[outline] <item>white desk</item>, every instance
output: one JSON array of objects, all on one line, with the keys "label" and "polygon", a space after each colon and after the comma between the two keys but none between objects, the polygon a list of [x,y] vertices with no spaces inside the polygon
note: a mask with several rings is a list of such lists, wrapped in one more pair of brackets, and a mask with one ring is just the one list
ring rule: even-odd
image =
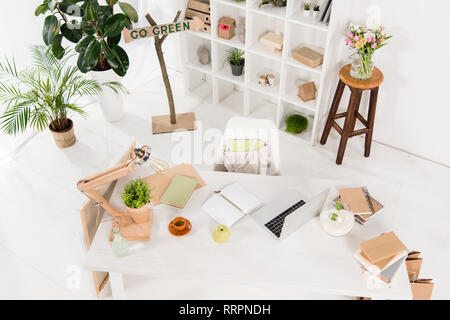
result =
[{"label": "white desk", "polygon": [[[214,282],[216,280],[247,284],[275,284],[285,286],[293,286],[304,290],[338,295],[371,297],[375,299],[412,299],[406,268],[402,269],[389,288],[384,284],[380,287],[370,278],[362,273],[361,268],[352,255],[358,247],[359,243],[383,232],[390,231],[390,226],[381,226],[377,234],[366,234],[363,226],[356,225],[349,235],[338,238],[330,236],[322,230],[317,217],[284,240],[279,242],[249,217],[245,217],[231,228],[231,238],[226,244],[216,244],[212,238],[212,232],[218,224],[199,208],[212,191],[232,182],[238,182],[253,192],[265,202],[270,200],[281,189],[296,188],[307,198],[340,181],[322,180],[304,180],[280,176],[264,176],[200,171],[208,186],[195,191],[187,206],[182,210],[164,205],[156,206],[154,213],[151,241],[144,243],[134,244],[142,247],[130,250],[130,255],[124,258],[118,258],[113,255],[108,238],[111,226],[111,217],[104,218],[88,253],[85,264],[86,269],[110,272],[113,298],[125,298],[122,274],[151,275],[157,277],[181,276]],[[168,224],[175,216],[184,216],[191,221],[193,229],[187,236],[179,238],[172,236],[168,231]],[[137,172],[118,182],[111,201],[116,206],[121,207],[119,196],[127,180],[148,175],[139,168]]]}]

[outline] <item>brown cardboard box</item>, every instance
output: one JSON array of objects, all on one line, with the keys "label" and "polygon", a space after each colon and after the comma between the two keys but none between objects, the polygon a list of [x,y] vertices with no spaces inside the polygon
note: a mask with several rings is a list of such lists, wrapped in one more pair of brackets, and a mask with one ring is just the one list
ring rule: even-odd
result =
[{"label": "brown cardboard box", "polygon": [[315,99],[316,93],[317,90],[314,82],[310,82],[302,84],[298,88],[298,97],[304,101],[305,102],[307,102]]},{"label": "brown cardboard box", "polygon": [[272,50],[276,52],[281,52],[283,48],[283,35],[272,32],[268,32],[260,38],[260,42],[267,47]]},{"label": "brown cardboard box", "polygon": [[218,37],[221,38],[229,40],[233,38],[235,34],[236,22],[236,20],[230,17],[225,16],[220,19],[219,20],[218,33]]},{"label": "brown cardboard box", "polygon": [[305,46],[292,50],[292,52],[293,58],[302,63],[312,68],[315,68],[323,63],[323,58],[324,58],[323,54]]}]

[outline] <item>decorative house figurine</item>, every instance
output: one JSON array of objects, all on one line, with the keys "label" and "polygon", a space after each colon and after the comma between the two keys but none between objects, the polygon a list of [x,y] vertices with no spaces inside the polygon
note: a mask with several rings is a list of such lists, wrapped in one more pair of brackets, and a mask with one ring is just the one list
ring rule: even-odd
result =
[{"label": "decorative house figurine", "polygon": [[218,37],[221,38],[229,40],[233,38],[235,34],[236,24],[236,20],[232,18],[224,16],[219,20]]},{"label": "decorative house figurine", "polygon": [[275,52],[281,52],[283,48],[283,35],[272,32],[267,32],[260,38],[260,42],[267,47]]},{"label": "decorative house figurine", "polygon": [[205,46],[200,46],[197,51],[198,59],[199,59],[199,63],[203,65],[207,65],[210,64],[211,60],[210,49]]},{"label": "decorative house figurine", "polygon": [[298,88],[298,97],[304,101],[305,102],[307,102],[315,99],[316,91],[316,87],[314,82],[310,82],[302,84]]}]

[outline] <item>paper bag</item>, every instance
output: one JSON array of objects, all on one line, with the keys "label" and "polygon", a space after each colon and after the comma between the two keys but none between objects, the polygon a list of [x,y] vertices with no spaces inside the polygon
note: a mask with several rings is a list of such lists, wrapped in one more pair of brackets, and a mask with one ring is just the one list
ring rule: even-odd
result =
[{"label": "paper bag", "polygon": [[415,281],[418,279],[420,272],[423,259],[421,258],[410,259],[409,256],[406,260],[406,264],[409,278],[410,281]]},{"label": "paper bag", "polygon": [[411,287],[413,296],[413,300],[430,300],[434,286],[434,284],[431,279],[420,279],[414,282],[411,282]]}]

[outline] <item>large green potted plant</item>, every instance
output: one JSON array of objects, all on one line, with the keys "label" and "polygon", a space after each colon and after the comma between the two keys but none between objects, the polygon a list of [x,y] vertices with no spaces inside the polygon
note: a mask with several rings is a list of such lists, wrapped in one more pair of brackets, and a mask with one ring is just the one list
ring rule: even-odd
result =
[{"label": "large green potted plant", "polygon": [[149,205],[151,205],[151,191],[149,185],[145,182],[140,179],[136,179],[129,182],[125,187],[121,197],[126,207],[126,210],[135,223],[142,223],[147,221],[148,217],[148,213]]},{"label": "large green potted plant", "polygon": [[0,128],[4,133],[13,135],[23,132],[29,127],[42,132],[48,127],[52,133],[56,144],[60,147],[68,147],[74,144],[76,139],[74,133],[73,122],[69,117],[69,113],[77,113],[84,116],[86,112],[77,105],[78,99],[83,96],[94,95],[102,91],[102,86],[106,86],[116,91],[123,88],[120,83],[115,82],[101,83],[87,78],[81,74],[76,66],[69,66],[68,62],[74,56],[68,49],[59,60],[55,57],[50,49],[43,46],[31,46],[33,62],[31,67],[23,71],[18,72],[15,62],[8,59],[0,64],[0,104],[7,106],[0,118]]},{"label": "large green potted plant", "polygon": [[[50,46],[55,56],[59,58],[63,56],[65,50],[61,40],[66,39],[75,44],[75,50],[78,54],[77,63],[79,70],[84,73],[91,72],[93,79],[103,82],[108,81],[118,81],[126,74],[129,67],[129,59],[127,53],[120,45],[123,28],[132,28],[132,22],[138,22],[138,15],[136,11],[130,4],[116,0],[45,0],[35,9],[35,16],[46,14],[43,29],[43,39],[46,45]],[[123,99],[114,92],[109,90],[103,90],[99,97],[99,101],[104,117],[109,121],[117,121],[123,118]],[[122,12],[116,12],[120,8]]]}]

